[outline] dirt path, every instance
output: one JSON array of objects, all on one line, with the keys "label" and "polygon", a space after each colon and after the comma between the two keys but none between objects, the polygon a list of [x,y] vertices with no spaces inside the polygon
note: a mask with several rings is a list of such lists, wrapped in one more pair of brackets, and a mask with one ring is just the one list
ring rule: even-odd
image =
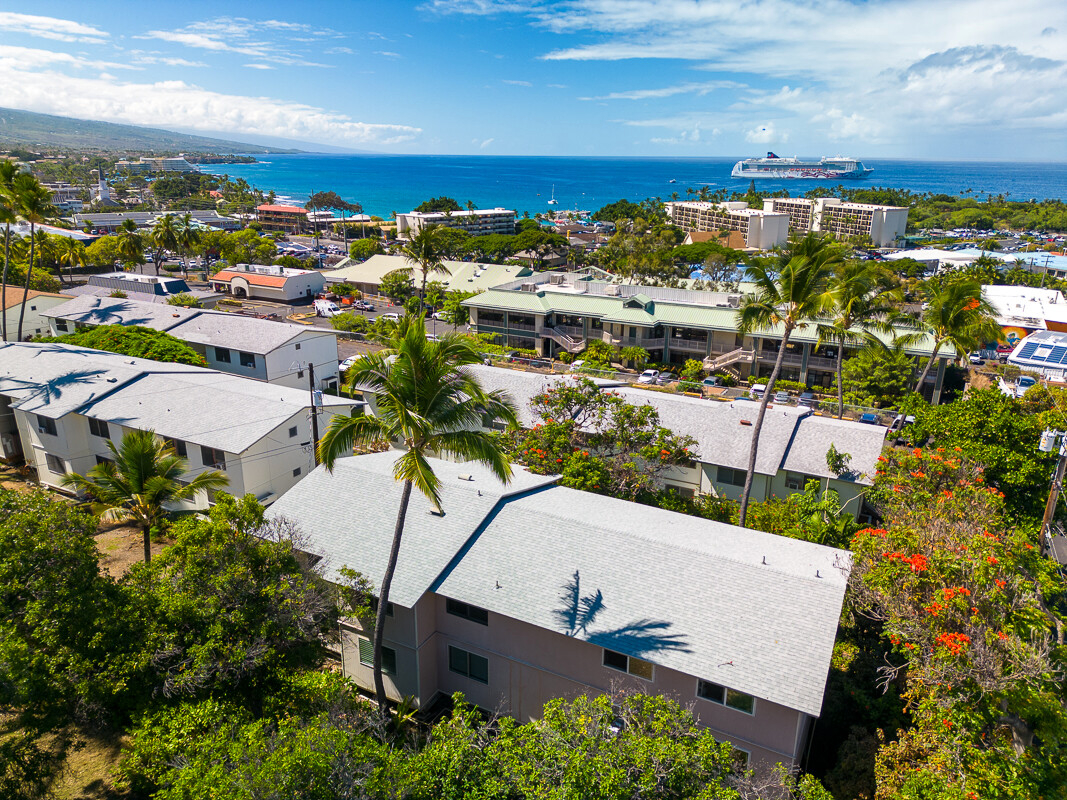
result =
[{"label": "dirt path", "polygon": [[[135,563],[143,561],[143,537],[140,530],[128,525],[108,526],[102,525],[98,534],[94,537],[97,547],[101,554],[101,566],[111,577],[120,578]],[[167,545],[167,541],[151,541],[151,552],[153,557],[159,555]]]}]

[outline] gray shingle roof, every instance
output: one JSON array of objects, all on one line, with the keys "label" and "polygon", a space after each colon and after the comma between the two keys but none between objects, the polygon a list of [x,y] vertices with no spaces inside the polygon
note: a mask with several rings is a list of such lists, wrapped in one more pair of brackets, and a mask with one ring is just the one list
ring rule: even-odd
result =
[{"label": "gray shingle roof", "polygon": [[[100,286],[87,285],[63,288],[62,294],[73,297],[92,296],[105,298],[111,295],[116,289]],[[138,285],[132,284],[121,289],[130,295],[134,295],[134,299],[140,302],[165,305],[169,295],[157,295],[149,291],[138,291]],[[187,293],[199,300],[219,298],[225,296],[217,292],[198,289],[190,289]]]},{"label": "gray shingle roof", "polygon": [[[500,483],[475,466],[433,460],[443,484],[444,517],[434,516],[425,500],[413,494],[393,590],[392,601],[409,608],[427,590],[724,685],[814,715],[819,713],[850,563],[847,552],[546,484],[553,479],[520,473],[505,498]],[[379,581],[387,557],[400,490],[391,473],[396,453],[342,459],[333,475],[320,468],[280,498],[268,513],[294,519],[309,538],[311,550],[326,557],[333,571],[344,564]],[[601,593],[604,608],[584,630],[571,630],[561,621],[569,606],[560,598],[577,572],[581,597]],[[457,479],[464,471],[475,475],[472,483]]]},{"label": "gray shingle roof", "polygon": [[[297,336],[307,332],[309,328],[293,323],[259,319],[216,311],[147,303],[137,299],[90,296],[83,296],[55,308],[45,315],[93,325],[117,324],[122,325],[137,325],[167,332],[184,341],[205,345],[216,345],[259,354],[269,353]],[[317,329],[318,335],[335,336],[334,332]]]},{"label": "gray shingle roof", "polygon": [[[57,418],[73,411],[133,428],[151,428],[160,434],[234,453],[241,453],[286,420],[308,408],[310,399],[305,391],[257,381],[198,367],[157,362],[84,348],[55,344],[11,343],[0,345],[0,394],[11,396],[20,410]],[[325,406],[354,406],[360,403],[324,395]]]},{"label": "gray shingle roof", "polygon": [[[335,580],[344,565],[359,571],[378,583],[386,567],[401,494],[401,484],[394,479],[392,471],[398,451],[339,459],[332,474],[320,466],[275,502],[268,514],[294,519],[309,538],[307,549],[327,559],[327,577]],[[442,483],[442,516],[435,514],[429,501],[417,491],[412,492],[395,578],[391,588],[391,601],[408,608],[414,605],[501,497],[554,483],[556,476],[538,476],[516,467],[512,483],[505,487],[483,467],[469,463],[461,464],[434,459],[433,466]],[[461,475],[473,475],[474,481],[459,480]]]},{"label": "gray shingle roof", "polygon": [[[855,480],[868,485],[886,436],[885,427],[814,416],[808,409],[770,404],[761,431],[756,473],[772,476],[784,469],[822,478],[837,478],[828,469],[825,456],[831,442],[839,452],[851,454]],[[743,421],[755,423],[759,404],[745,400],[722,402],[635,388],[608,381],[596,381],[605,388],[611,388],[631,404],[651,404],[659,414],[661,424],[677,433],[691,436],[698,442],[694,452],[702,462],[746,470],[753,429]],[[546,388],[573,379],[571,375],[551,375],[494,367],[476,365],[468,368],[486,389],[502,389],[511,395],[518,407],[520,424],[527,428],[540,421],[530,409],[530,400]]]}]

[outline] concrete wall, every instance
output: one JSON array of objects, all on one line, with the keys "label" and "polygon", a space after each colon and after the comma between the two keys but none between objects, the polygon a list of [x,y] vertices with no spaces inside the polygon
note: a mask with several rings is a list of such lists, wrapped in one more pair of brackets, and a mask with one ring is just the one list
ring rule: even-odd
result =
[{"label": "concrete wall", "polygon": [[[490,612],[488,626],[446,613],[446,597],[427,593],[412,610],[396,607],[385,628],[385,645],[396,650],[397,674],[386,678],[387,693],[392,697],[415,696],[422,707],[428,706],[436,695],[462,691],[469,701],[485,709],[508,714],[523,722],[540,718],[544,705],[555,698],[573,698],[584,693],[601,693],[627,690],[668,696],[693,709],[699,723],[750,753],[754,761],[793,763],[804,738],[798,735],[806,718],[802,713],[757,697],[752,715],[696,697],[699,676],[688,675],[662,666],[654,666],[652,680],[646,680],[603,666],[603,647]],[[345,673],[367,689],[373,686],[372,670],[358,662],[358,638],[364,635],[359,622],[349,621],[343,627]],[[449,670],[449,645],[488,659],[488,685]]]}]

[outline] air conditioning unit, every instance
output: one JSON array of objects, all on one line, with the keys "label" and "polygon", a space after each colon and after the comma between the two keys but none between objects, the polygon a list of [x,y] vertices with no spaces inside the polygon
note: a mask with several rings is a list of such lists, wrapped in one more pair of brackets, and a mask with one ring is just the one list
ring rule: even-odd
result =
[{"label": "air conditioning unit", "polygon": [[616,297],[620,296],[620,287],[616,284],[608,284],[605,288],[605,295],[612,296]]},{"label": "air conditioning unit", "polygon": [[728,298],[728,306],[732,308],[739,308],[741,301],[741,295],[730,295]]},{"label": "air conditioning unit", "polygon": [[554,273],[549,275],[549,283],[553,285],[559,285],[563,284],[565,279],[565,275],[561,273]]},{"label": "air conditioning unit", "polygon": [[525,282],[521,284],[520,290],[526,292],[536,292],[537,287],[536,283],[532,282]]}]

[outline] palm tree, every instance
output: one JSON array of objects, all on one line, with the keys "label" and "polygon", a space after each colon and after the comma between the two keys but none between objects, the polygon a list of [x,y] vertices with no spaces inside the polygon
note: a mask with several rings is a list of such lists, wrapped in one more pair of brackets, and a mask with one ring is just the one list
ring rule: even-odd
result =
[{"label": "palm tree", "polygon": [[144,237],[139,231],[132,219],[126,218],[118,229],[119,245],[118,250],[122,259],[128,267],[144,264]]},{"label": "palm tree", "polygon": [[408,243],[400,247],[400,252],[412,266],[404,269],[410,275],[416,267],[421,271],[421,277],[420,298],[424,298],[429,274],[437,272],[449,277],[451,274],[450,270],[443,265],[444,251],[441,240],[441,231],[445,230],[444,226],[432,224],[420,227],[418,232],[412,235]]},{"label": "palm tree", "polygon": [[1002,333],[996,321],[994,308],[982,298],[981,285],[974,281],[952,281],[944,283],[932,293],[917,322],[920,333],[908,335],[911,340],[925,336],[932,339],[934,348],[916,384],[916,391],[920,391],[942,347],[947,344],[954,348],[957,357],[962,358],[970,351],[987,342],[996,341]]},{"label": "palm tree", "polygon": [[15,177],[18,173],[18,168],[14,161],[2,160],[0,164],[0,220],[5,226],[3,275],[0,281],[0,316],[2,316],[2,330],[0,334],[2,341],[7,341],[7,316],[3,311],[6,307],[6,292],[10,262],[11,223],[17,221],[17,202],[13,182]]},{"label": "palm tree", "polygon": [[842,372],[845,346],[858,344],[864,341],[864,334],[879,332],[892,336],[895,330],[890,322],[904,296],[886,269],[872,262],[852,260],[840,264],[829,281],[829,291],[833,301],[832,320],[818,325],[819,343],[830,341],[837,343],[836,374],[838,393],[838,419],[843,417],[843,395]]},{"label": "palm tree", "polygon": [[13,190],[15,197],[18,217],[30,223],[30,240],[29,259],[25,279],[17,332],[17,341],[22,341],[24,319],[35,256],[35,238],[36,226],[55,216],[57,210],[51,203],[51,192],[40,184],[36,177],[22,173],[13,178]]},{"label": "palm tree", "polygon": [[132,522],[142,529],[145,563],[151,562],[150,533],[167,515],[165,505],[193,498],[198,492],[223,488],[229,483],[226,474],[210,469],[200,473],[186,483],[181,478],[188,468],[187,461],[175,453],[171,446],[156,437],[152,430],[133,430],[124,435],[120,447],[109,440],[107,444],[115,460],[103,460],[84,475],[69,473],[62,478],[63,485],[85,493],[90,499],[94,513],[104,522]]},{"label": "palm tree", "polygon": [[47,272],[50,266],[55,269],[58,282],[62,287],[62,275],[59,262],[59,244],[57,236],[50,235],[43,229],[37,231],[34,236],[37,254],[37,262],[43,271]]},{"label": "palm tree", "polygon": [[176,224],[174,214],[163,214],[156,221],[148,235],[148,241],[154,250],[153,259],[156,275],[158,275],[167,250],[175,251],[179,250],[179,226]]},{"label": "palm tree", "polygon": [[73,272],[75,267],[85,266],[86,262],[85,251],[85,247],[81,242],[70,237],[62,237],[58,243],[57,248],[57,263],[67,266],[68,270],[68,278],[73,284]]},{"label": "palm tree", "polygon": [[440,482],[427,458],[434,454],[485,464],[501,481],[508,482],[513,471],[497,439],[479,429],[485,416],[516,424],[516,411],[510,399],[500,391],[486,392],[463,367],[481,362],[481,356],[464,337],[448,333],[439,341],[426,340],[424,315],[404,315],[382,351],[365,355],[347,371],[347,383],[375,394],[377,405],[376,416],[335,417],[318,446],[319,459],[331,471],[339,458],[353,449],[388,443],[400,443],[404,449],[394,465],[394,477],[402,483],[401,498],[386,569],[381,581],[373,633],[373,668],[376,697],[382,714],[386,714],[387,702],[382,675],[382,645],[386,611],[412,489],[417,489],[440,509]]},{"label": "palm tree", "polygon": [[756,284],[756,291],[744,297],[738,313],[738,329],[743,335],[758,330],[781,326],[781,345],[762,398],[753,433],[745,482],[740,505],[739,524],[744,527],[758,450],[759,438],[768,403],[774,391],[774,384],[779,375],[791,334],[798,328],[810,324],[833,305],[827,286],[831,275],[841,258],[841,250],[829,240],[810,234],[803,239],[793,243],[790,253],[780,258],[777,272],[767,263],[750,265],[746,271],[747,279]]},{"label": "palm tree", "polygon": [[176,232],[177,248],[182,258],[182,269],[184,278],[188,278],[188,272],[187,261],[188,257],[193,251],[200,240],[201,236],[189,213],[186,213],[181,219]]}]

